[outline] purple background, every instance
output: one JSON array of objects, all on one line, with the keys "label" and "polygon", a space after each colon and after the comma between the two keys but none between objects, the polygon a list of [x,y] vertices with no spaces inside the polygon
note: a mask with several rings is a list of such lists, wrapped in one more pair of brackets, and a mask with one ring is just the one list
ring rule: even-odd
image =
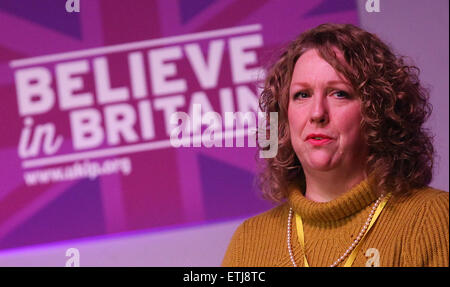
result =
[{"label": "purple background", "polygon": [[[365,1],[224,1],[217,0],[201,1],[174,0],[168,1],[134,1],[132,6],[121,1],[81,0],[81,13],[66,14],[64,7],[65,1],[2,1],[0,5],[0,90],[2,96],[0,110],[0,155],[4,163],[0,167],[0,251],[0,265],[18,266],[64,266],[66,249],[73,246],[80,249],[82,266],[144,266],[219,265],[230,237],[236,226],[245,218],[268,209],[271,205],[261,200],[253,184],[255,172],[255,150],[251,148],[219,149],[162,149],[129,155],[133,163],[133,173],[127,176],[111,175],[91,180],[81,180],[29,187],[23,183],[21,163],[17,155],[17,146],[23,121],[18,115],[17,103],[12,68],[8,65],[12,60],[199,32],[261,23],[264,47],[258,51],[258,61],[261,65],[270,60],[279,48],[304,30],[325,22],[344,22],[357,24],[378,35],[401,54],[408,55],[422,70],[421,79],[432,88],[431,100],[434,107],[434,113],[428,124],[433,129],[438,157],[432,186],[448,191],[448,1],[381,1],[381,13],[367,13],[364,8]],[[50,119],[68,118],[66,113],[55,113]]]}]

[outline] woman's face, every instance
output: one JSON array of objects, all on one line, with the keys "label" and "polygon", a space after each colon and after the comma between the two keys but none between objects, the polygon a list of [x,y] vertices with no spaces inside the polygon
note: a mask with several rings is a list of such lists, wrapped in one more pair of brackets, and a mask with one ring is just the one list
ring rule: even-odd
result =
[{"label": "woman's face", "polygon": [[320,57],[316,49],[311,49],[304,53],[296,62],[290,86],[288,112],[288,119],[292,146],[305,171],[328,171],[339,169],[343,171],[353,168],[359,168],[366,161],[366,145],[362,135],[360,124],[362,119],[361,110],[361,101],[347,81],[335,71],[333,67]]}]

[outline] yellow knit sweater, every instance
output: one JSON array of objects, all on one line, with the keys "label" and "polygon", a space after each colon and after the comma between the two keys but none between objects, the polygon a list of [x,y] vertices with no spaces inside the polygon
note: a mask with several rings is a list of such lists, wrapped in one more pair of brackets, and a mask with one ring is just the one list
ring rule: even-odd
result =
[{"label": "yellow knit sweater", "polygon": [[[287,227],[289,207],[301,215],[304,229],[306,256],[310,266],[329,266],[347,250],[364,224],[377,197],[367,180],[363,181],[346,193],[331,201],[324,203],[314,202],[306,199],[298,189],[291,189],[287,202],[261,214],[247,220],[238,227],[232,238],[221,266],[292,266],[287,247]],[[415,190],[407,197],[391,197],[372,228],[361,243],[361,247],[353,264],[354,267],[375,266],[387,267],[426,266],[449,266],[449,193],[431,188],[424,188],[419,190]],[[297,266],[303,266],[303,252],[298,241],[295,219],[293,216],[291,236],[292,249]],[[343,266],[342,262],[337,266]]]}]

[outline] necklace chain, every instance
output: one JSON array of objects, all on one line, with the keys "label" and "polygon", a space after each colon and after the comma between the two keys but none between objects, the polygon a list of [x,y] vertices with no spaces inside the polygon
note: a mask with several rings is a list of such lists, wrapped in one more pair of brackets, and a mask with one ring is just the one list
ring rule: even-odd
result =
[{"label": "necklace chain", "polygon": [[[357,246],[367,230],[374,214],[384,195],[381,195],[376,201],[370,212],[368,217],[365,223],[361,229],[358,235],[354,240],[350,246],[341,257],[337,259],[334,263],[329,266],[331,267],[335,267],[345,259],[353,250]],[[289,211],[287,229],[287,244],[290,258],[292,263],[294,267],[297,267],[292,250],[291,241],[291,235],[292,217],[293,211],[292,206]]]}]

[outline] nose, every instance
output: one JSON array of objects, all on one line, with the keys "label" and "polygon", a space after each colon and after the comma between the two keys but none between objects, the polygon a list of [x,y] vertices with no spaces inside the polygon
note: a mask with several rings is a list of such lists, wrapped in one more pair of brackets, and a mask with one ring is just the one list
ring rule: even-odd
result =
[{"label": "nose", "polygon": [[328,109],[325,97],[323,97],[320,95],[316,95],[314,96],[313,97],[310,119],[311,123],[324,124],[328,123],[329,120]]}]

